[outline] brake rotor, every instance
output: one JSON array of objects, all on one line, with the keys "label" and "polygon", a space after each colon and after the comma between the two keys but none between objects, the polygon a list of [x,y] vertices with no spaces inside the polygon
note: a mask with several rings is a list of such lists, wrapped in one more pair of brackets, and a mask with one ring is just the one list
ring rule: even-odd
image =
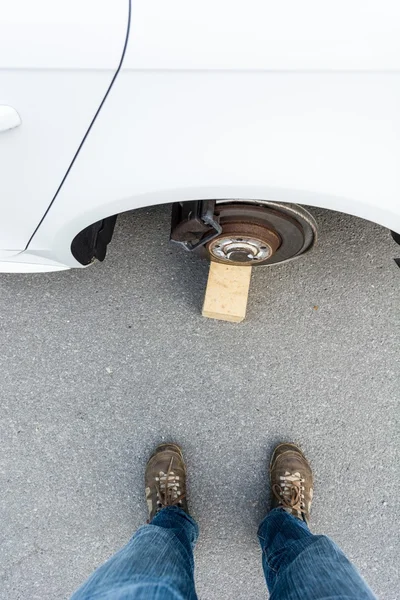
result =
[{"label": "brake rotor", "polygon": [[217,201],[215,213],[219,218],[219,222],[222,228],[222,233],[210,241],[206,246],[206,250],[211,260],[227,264],[247,266],[268,265],[287,261],[302,255],[312,247],[316,239],[316,224],[312,216],[302,207],[295,205],[260,201],[256,203],[231,200]]}]

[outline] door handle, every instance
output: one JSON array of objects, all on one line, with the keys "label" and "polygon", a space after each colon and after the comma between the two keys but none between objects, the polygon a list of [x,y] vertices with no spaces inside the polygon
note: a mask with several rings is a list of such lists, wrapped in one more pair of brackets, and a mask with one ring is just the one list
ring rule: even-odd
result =
[{"label": "door handle", "polygon": [[21,119],[17,111],[13,108],[9,106],[5,105],[0,105],[0,133],[16,127],[21,124]]}]

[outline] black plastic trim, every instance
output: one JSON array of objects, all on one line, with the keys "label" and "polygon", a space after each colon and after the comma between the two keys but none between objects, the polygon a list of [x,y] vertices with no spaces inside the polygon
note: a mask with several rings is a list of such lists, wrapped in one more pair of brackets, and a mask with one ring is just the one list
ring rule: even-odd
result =
[{"label": "black plastic trim", "polygon": [[400,245],[400,234],[393,231],[391,231],[391,234],[393,239],[396,243]]},{"label": "black plastic trim", "polygon": [[117,217],[115,214],[114,216],[108,217],[89,226],[80,232],[73,240],[71,246],[71,251],[75,259],[83,265],[88,265],[95,259],[103,261],[106,255],[107,247],[112,238],[113,233]]}]

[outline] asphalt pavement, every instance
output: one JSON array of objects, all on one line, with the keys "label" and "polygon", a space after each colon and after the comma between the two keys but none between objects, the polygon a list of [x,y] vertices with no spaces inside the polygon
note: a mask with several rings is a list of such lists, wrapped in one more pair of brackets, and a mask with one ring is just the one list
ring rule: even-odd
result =
[{"label": "asphalt pavement", "polygon": [[400,250],[385,229],[357,218],[314,209],[320,232],[319,244],[309,255],[284,265],[253,270],[247,320],[240,325],[202,319],[200,310],[207,278],[208,264],[168,244],[169,207],[160,206],[120,216],[107,259],[86,269],[38,275],[0,275],[1,402],[0,407],[0,598],[6,600],[65,600],[99,564],[125,543],[146,518],[143,482],[145,463],[155,444],[167,439],[182,444],[189,470],[189,504],[202,529],[196,552],[196,585],[201,600],[259,600],[267,598],[255,530],[267,507],[267,464],[275,443],[287,440],[299,442],[312,463],[317,478],[311,530],[331,536],[355,563],[381,600],[398,600],[400,585],[399,562],[399,408],[400,270],[392,259],[400,256]]}]

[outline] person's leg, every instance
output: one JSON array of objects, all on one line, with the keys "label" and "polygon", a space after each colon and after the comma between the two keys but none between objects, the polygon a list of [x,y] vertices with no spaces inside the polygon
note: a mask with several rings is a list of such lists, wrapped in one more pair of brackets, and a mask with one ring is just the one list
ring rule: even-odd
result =
[{"label": "person's leg", "polygon": [[125,547],[99,568],[77,592],[72,596],[71,600],[193,600],[197,599],[194,583],[194,568],[193,549],[198,536],[198,526],[187,511],[186,492],[186,474],[182,455],[179,447],[170,444],[159,446],[147,465],[146,474],[146,495],[148,504],[150,524],[144,526],[139,529]]},{"label": "person's leg", "polygon": [[258,534],[263,554],[262,560],[264,572],[271,600],[374,600],[375,596],[355,568],[335,543],[325,536],[311,534],[308,526],[313,490],[313,480],[311,468],[303,454],[296,446],[289,444],[281,444],[275,451],[272,458],[270,473],[273,498],[271,511],[261,523]]}]

